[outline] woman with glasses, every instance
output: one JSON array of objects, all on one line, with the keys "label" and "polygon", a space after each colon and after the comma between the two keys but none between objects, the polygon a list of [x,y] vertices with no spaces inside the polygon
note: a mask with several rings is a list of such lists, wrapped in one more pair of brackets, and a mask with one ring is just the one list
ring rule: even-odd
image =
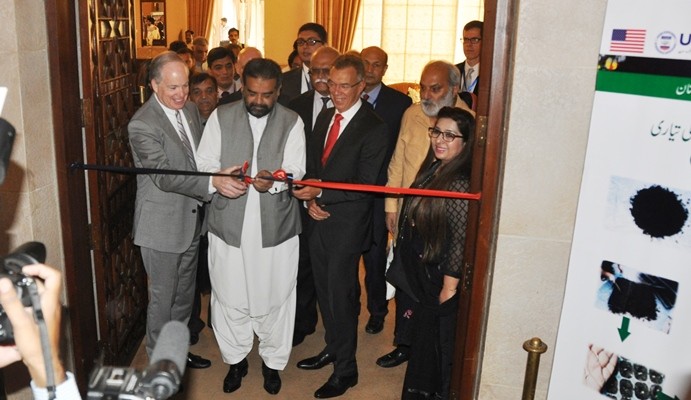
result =
[{"label": "woman with glasses", "polygon": [[[404,200],[399,225],[394,264],[401,272],[408,284],[398,285],[416,300],[411,318],[412,344],[402,395],[402,399],[448,399],[458,301],[457,290],[462,271],[468,210],[468,200],[433,197],[409,197]],[[427,158],[423,163],[412,186],[418,188],[465,192],[469,189],[472,144],[475,125],[474,118],[468,111],[459,108],[443,107],[439,112],[435,126],[429,128],[431,146]]]}]

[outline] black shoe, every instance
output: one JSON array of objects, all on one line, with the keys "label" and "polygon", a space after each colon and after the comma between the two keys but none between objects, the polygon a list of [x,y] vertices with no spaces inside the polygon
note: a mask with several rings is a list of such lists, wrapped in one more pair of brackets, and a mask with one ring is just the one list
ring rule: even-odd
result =
[{"label": "black shoe", "polygon": [[190,339],[189,341],[190,345],[194,345],[198,343],[199,339],[199,333],[195,332],[191,332],[190,335]]},{"label": "black shoe", "polygon": [[240,388],[241,384],[242,378],[247,375],[248,369],[248,363],[246,358],[239,362],[240,363],[230,365],[229,371],[224,379],[223,384],[223,391],[226,393],[230,393]]},{"label": "black shoe", "polygon": [[385,319],[377,317],[371,316],[370,317],[367,324],[366,323],[365,331],[370,334],[376,334],[382,331],[384,326],[384,320]]},{"label": "black shoe", "polygon": [[358,373],[349,376],[339,377],[332,374],[327,382],[314,393],[315,398],[331,398],[341,396],[351,387],[355,386],[358,382]]},{"label": "black shoe", "polygon": [[297,363],[297,367],[301,369],[309,370],[313,370],[320,369],[329,364],[335,361],[335,356],[324,352],[319,354],[319,355],[302,360]]},{"label": "black shoe", "polygon": [[281,380],[278,371],[273,369],[269,367],[264,363],[262,363],[262,374],[264,378],[264,383],[263,387],[268,393],[273,395],[279,393],[281,386]]},{"label": "black shoe", "polygon": [[211,367],[211,361],[200,356],[192,354],[193,353],[188,353],[186,363],[187,368],[198,369],[203,369]]},{"label": "black shoe", "polygon": [[399,365],[409,360],[410,357],[409,350],[406,348],[399,346],[391,352],[377,359],[376,364],[384,368],[391,368]]}]

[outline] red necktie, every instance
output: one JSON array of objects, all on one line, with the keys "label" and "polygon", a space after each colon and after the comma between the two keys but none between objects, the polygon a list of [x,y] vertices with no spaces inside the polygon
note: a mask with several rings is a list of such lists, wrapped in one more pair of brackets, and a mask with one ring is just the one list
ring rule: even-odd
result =
[{"label": "red necktie", "polygon": [[338,138],[339,133],[340,129],[340,121],[344,118],[340,113],[336,113],[334,117],[334,121],[329,131],[321,160],[323,166],[325,165],[330,153],[334,146]]}]

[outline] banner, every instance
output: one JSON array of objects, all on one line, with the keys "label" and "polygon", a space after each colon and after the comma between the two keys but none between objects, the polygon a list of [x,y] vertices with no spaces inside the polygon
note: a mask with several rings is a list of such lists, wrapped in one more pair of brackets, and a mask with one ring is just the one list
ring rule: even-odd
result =
[{"label": "banner", "polygon": [[686,398],[691,392],[691,219],[691,20],[691,1],[609,0],[602,37],[590,130],[563,305],[548,396],[551,400],[622,399],[663,399]]}]

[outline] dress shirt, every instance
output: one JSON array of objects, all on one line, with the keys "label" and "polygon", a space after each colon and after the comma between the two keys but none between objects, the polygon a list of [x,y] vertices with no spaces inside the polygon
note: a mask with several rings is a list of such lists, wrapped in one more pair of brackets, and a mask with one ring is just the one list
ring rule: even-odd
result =
[{"label": "dress shirt", "polygon": [[[340,113],[343,117],[340,123],[340,130],[339,128],[338,139],[340,137],[346,127],[360,108],[362,105],[362,101],[358,100],[353,106],[344,112]],[[334,117],[338,111],[336,111],[329,124],[329,130],[334,122]],[[328,133],[325,138],[324,146],[328,137]]]},{"label": "dress shirt", "polygon": [[[221,129],[216,110],[214,110],[207,121],[202,139],[200,143],[196,160],[199,171],[216,172],[223,168],[231,166],[220,166],[222,141]],[[297,117],[295,125],[291,129],[284,148],[282,169],[288,174],[292,174],[294,179],[299,180],[305,175],[305,146],[304,125],[301,118]],[[248,115],[254,141],[259,144],[268,120],[268,115],[258,118]],[[288,189],[288,185],[283,182],[275,182],[269,190],[270,194],[277,193]],[[217,190],[213,186],[210,177],[209,182],[209,193],[213,193]]]},{"label": "dress shirt", "polygon": [[[322,95],[315,91],[314,96],[313,104],[312,123],[313,128],[316,120],[324,105],[322,98]],[[327,103],[327,108],[333,107],[333,102],[329,99]]]},{"label": "dress shirt", "polygon": [[[66,372],[67,379],[56,387],[56,400],[80,400],[81,398],[74,376],[71,372]],[[30,384],[34,400],[49,400],[48,392],[46,388],[40,388],[36,386],[33,379]]]},{"label": "dress shirt", "polygon": [[381,86],[381,83],[374,88],[369,92],[365,92],[362,94],[366,94],[369,96],[367,100],[371,105],[376,106],[377,101],[379,93],[380,93],[382,85]]},{"label": "dress shirt", "polygon": [[310,78],[309,73],[309,67],[308,67],[303,63],[302,67],[302,71],[301,86],[300,94],[304,93],[310,90],[311,88]]},{"label": "dress shirt", "polygon": [[[463,71],[463,75],[462,79],[464,84],[460,86],[465,87],[468,92],[473,92],[477,83],[477,79],[479,75],[480,62],[479,62],[473,66],[468,65],[467,60],[465,66],[465,71]],[[467,73],[470,68],[474,69],[470,75],[470,79],[466,81]]]},{"label": "dress shirt", "polygon": [[[191,135],[190,130],[189,123],[188,125],[187,117],[182,109],[179,110],[181,117],[182,122],[188,139],[193,153],[196,157],[196,143]],[[178,132],[177,125],[178,127],[176,115],[176,110],[170,108],[161,103],[156,94],[156,100],[157,100],[161,106],[165,113],[168,119],[171,123],[175,131]]]}]

